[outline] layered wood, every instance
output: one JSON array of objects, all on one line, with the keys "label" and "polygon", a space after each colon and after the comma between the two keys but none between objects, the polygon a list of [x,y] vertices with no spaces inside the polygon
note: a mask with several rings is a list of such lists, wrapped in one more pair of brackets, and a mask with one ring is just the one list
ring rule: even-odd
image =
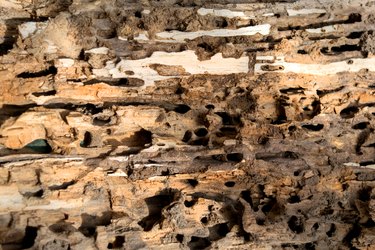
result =
[{"label": "layered wood", "polygon": [[0,249],[297,249],[372,249],[375,244],[375,122],[375,1],[296,0],[202,1],[127,1],[105,0],[39,1],[0,0]]}]

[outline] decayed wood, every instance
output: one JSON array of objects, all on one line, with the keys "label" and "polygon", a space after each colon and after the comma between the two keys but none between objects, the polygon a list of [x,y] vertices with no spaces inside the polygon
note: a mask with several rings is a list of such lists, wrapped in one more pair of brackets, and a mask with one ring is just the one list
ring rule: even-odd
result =
[{"label": "decayed wood", "polygon": [[0,0],[0,249],[372,249],[374,245],[375,195],[374,121],[375,109],[375,22],[373,1],[272,1],[189,1],[118,1],[112,0],[34,1]]}]

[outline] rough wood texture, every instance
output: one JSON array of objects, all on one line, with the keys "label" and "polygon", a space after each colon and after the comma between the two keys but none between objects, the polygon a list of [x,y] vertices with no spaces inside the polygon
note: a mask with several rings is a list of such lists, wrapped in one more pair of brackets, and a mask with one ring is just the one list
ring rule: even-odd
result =
[{"label": "rough wood texture", "polygon": [[375,119],[375,0],[286,0],[210,1],[192,0],[144,1],[114,0],[0,0],[0,249],[194,249],[374,249],[375,245]]}]

